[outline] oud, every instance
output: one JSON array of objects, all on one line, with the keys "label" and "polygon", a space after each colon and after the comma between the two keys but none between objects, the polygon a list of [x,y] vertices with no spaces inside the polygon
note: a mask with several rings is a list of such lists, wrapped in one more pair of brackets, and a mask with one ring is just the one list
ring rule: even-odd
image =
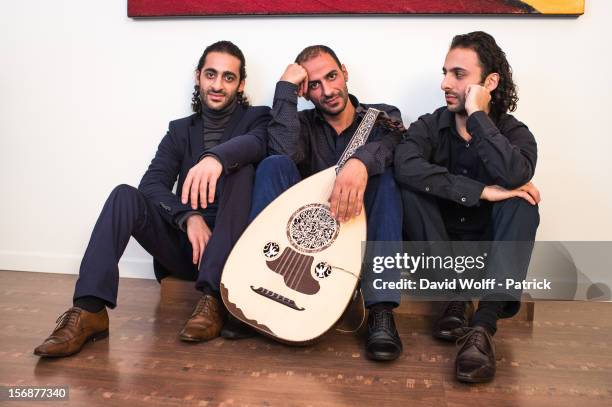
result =
[{"label": "oud", "polygon": [[355,151],[366,142],[380,111],[370,107],[337,164],[313,175],[292,186],[267,206],[247,228],[234,247],[225,265],[221,279],[221,296],[228,311],[238,319],[262,333],[280,341],[297,344],[311,342],[324,334],[340,319],[350,301],[359,281],[363,256],[362,244],[366,239],[366,220],[364,211],[359,215],[344,223],[337,222],[331,215],[328,202],[338,172]]}]

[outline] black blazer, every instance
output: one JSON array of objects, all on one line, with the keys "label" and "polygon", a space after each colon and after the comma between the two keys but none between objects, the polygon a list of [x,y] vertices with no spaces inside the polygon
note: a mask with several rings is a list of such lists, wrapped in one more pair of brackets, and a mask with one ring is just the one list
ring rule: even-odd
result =
[{"label": "black blazer", "polygon": [[[256,164],[266,156],[267,140],[267,125],[270,120],[269,107],[259,106],[246,108],[239,105],[232,115],[219,144],[213,148],[204,151],[203,128],[203,121],[200,115],[196,114],[170,122],[168,132],[163,138],[152,161],[142,179],[138,188],[148,199],[159,206],[160,212],[166,221],[176,227],[176,221],[180,214],[193,210],[189,205],[183,205],[180,200],[182,186],[188,172],[205,153],[214,155],[222,162],[224,174],[229,174],[246,165]],[[172,192],[178,175],[178,182],[176,194]]]}]

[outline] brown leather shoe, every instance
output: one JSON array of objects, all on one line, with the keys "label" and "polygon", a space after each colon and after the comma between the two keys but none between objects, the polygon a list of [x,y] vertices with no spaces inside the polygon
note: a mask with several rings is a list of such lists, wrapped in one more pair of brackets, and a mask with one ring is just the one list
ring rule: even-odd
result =
[{"label": "brown leather shoe", "polygon": [[68,356],[79,352],[85,343],[90,340],[94,341],[108,337],[109,320],[106,308],[96,313],[91,313],[83,309],[76,307],[72,307],[60,316],[57,320],[57,326],[48,338],[34,350],[34,354],[43,357],[59,357]]},{"label": "brown leather shoe", "polygon": [[210,295],[203,295],[199,300],[194,311],[182,330],[179,334],[180,339],[184,341],[195,342],[206,341],[218,337],[223,326],[225,312],[218,299]]},{"label": "brown leather shoe", "polygon": [[468,332],[457,342],[463,345],[458,352],[455,363],[456,371],[456,376],[459,381],[473,383],[477,383],[489,381],[494,377],[496,370],[495,345],[492,338],[487,329],[480,326],[476,326],[465,330]]},{"label": "brown leather shoe", "polygon": [[472,301],[451,301],[446,304],[444,312],[434,324],[432,333],[435,338],[450,341],[456,341],[465,333],[464,330],[468,325],[474,313],[474,306]]}]

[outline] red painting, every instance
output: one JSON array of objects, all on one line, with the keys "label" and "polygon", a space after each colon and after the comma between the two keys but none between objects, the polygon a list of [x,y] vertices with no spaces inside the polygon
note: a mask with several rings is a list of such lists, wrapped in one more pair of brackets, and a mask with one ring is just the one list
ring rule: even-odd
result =
[{"label": "red painting", "polygon": [[296,0],[292,1],[282,0],[261,0],[255,1],[221,0],[128,0],[128,16],[133,17],[193,16],[242,15],[286,15],[355,14],[538,14],[561,15],[578,15],[584,13],[584,0],[476,0],[461,1],[457,0]]}]

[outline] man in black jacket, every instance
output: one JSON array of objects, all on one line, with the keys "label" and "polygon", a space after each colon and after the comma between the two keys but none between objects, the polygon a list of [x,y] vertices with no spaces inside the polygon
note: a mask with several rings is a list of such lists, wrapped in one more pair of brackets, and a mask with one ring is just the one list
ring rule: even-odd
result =
[{"label": "man in black jacket", "polygon": [[[404,232],[411,241],[512,241],[493,245],[487,268],[488,275],[503,283],[506,277],[519,281],[525,277],[539,220],[538,206],[539,192],[530,182],[535,170],[537,155],[536,141],[527,127],[506,112],[515,110],[518,99],[510,67],[503,52],[491,36],[481,31],[454,37],[443,67],[444,78],[441,85],[448,105],[421,117],[411,125],[395,151],[395,174],[401,189],[404,211]],[[469,322],[473,310],[471,301],[464,297],[448,303],[443,314],[434,325],[434,337],[453,341],[462,337],[463,344],[456,357],[456,376],[460,381],[479,382],[493,379],[495,372],[495,357],[493,339],[498,318],[513,316],[520,307],[517,296],[509,296],[507,292],[491,292],[482,296],[478,309]],[[512,256],[506,255],[513,246]]]},{"label": "man in black jacket", "polygon": [[[73,299],[73,306],[60,317],[53,333],[33,352],[40,356],[65,356],[78,352],[87,341],[105,337],[108,333],[108,318],[106,307],[115,308],[119,277],[118,264],[131,235],[153,256],[156,277],[160,280],[171,274],[183,279],[196,280],[195,287],[203,294],[180,334],[181,339],[187,341],[202,341],[217,337],[222,329],[225,313],[219,298],[219,285],[222,268],[230,251],[247,224],[255,165],[266,155],[267,125],[270,119],[268,107],[250,107],[243,93],[246,75],[244,56],[238,47],[227,41],[220,41],[207,47],[200,59],[195,74],[196,82],[192,105],[195,114],[172,122],[138,188],[120,184],[110,193],[96,224],[82,261]],[[172,190],[178,176],[176,195]]]},{"label": "man in black jacket", "polygon": [[[362,120],[368,108],[372,107],[381,111],[366,143],[358,148],[339,171],[330,198],[330,213],[338,222],[346,222],[364,210],[367,216],[367,241],[394,242],[401,241],[401,198],[390,167],[393,160],[393,151],[403,129],[400,112],[396,107],[383,104],[368,105],[360,103],[347,89],[348,72],[331,48],[323,45],[306,47],[297,57],[295,63],[289,65],[276,86],[269,130],[268,152],[271,156],[262,161],[257,170],[251,214],[252,218],[284,191],[302,179],[336,164]],[[394,360],[402,353],[402,344],[394,323],[393,309],[399,305],[401,292],[394,290],[374,289],[375,276],[371,268],[365,267],[362,285],[366,307],[369,308],[368,337],[366,341],[366,356],[376,360]],[[315,108],[298,112],[297,103],[299,95],[314,103]],[[399,271],[393,268],[380,277],[392,281],[399,280]],[[355,256],[359,253],[346,253]]]}]

